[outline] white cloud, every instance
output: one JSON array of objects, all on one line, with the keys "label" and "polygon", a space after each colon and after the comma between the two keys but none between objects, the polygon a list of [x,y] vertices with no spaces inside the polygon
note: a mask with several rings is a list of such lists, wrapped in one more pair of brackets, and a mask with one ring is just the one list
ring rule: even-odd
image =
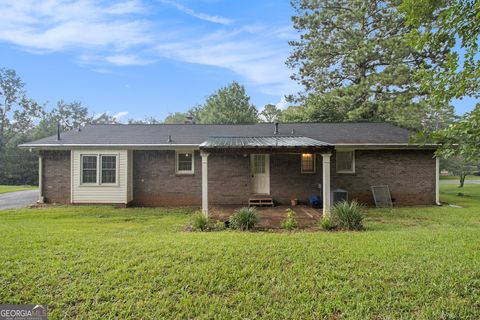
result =
[{"label": "white cloud", "polygon": [[156,46],[157,53],[163,57],[193,63],[214,66],[229,69],[242,76],[252,83],[261,85],[264,93],[276,95],[296,92],[296,86],[290,79],[291,71],[284,65],[289,53],[287,48],[277,42],[271,40],[275,33],[265,28],[253,35],[241,28],[231,31],[220,31],[200,37],[162,44]]},{"label": "white cloud", "polygon": [[140,65],[144,65],[152,63],[152,60],[148,59],[143,59],[138,56],[130,54],[126,54],[128,55],[114,55],[105,57],[105,61],[114,65],[119,66]]},{"label": "white cloud", "polygon": [[[120,120],[129,114],[130,113],[126,111],[122,111],[112,115],[112,118],[117,121],[122,121]],[[102,112],[95,114],[94,113],[93,119],[95,120],[103,116],[104,115],[110,116],[113,113],[110,111],[104,111],[106,112]]]},{"label": "white cloud", "polygon": [[217,67],[230,70],[243,78],[246,83],[269,95],[279,96],[296,92],[299,88],[290,78],[291,71],[284,65],[290,49],[285,42],[294,35],[290,27],[266,27],[262,25],[246,25],[242,27],[232,27],[233,20],[226,18],[197,12],[173,0],[156,0],[196,18],[215,23],[206,28],[189,28],[167,18],[160,20],[150,15],[152,4],[146,5],[140,0],[124,0],[120,2],[88,0],[47,0],[38,2],[33,0],[0,0],[0,11],[2,15],[0,22],[0,41],[17,45],[27,51],[39,53],[74,51],[76,61],[89,66],[96,72],[110,72],[113,67],[136,65],[146,65],[164,58],[190,63]]},{"label": "white cloud", "polygon": [[275,104],[278,109],[282,109],[282,110],[286,108],[288,106],[288,102],[286,100],[285,96],[282,96],[279,102]]},{"label": "white cloud", "polygon": [[113,118],[118,121],[120,121],[120,119],[128,115],[128,112],[124,111],[120,112],[116,113],[118,114],[113,115]]},{"label": "white cloud", "polygon": [[148,31],[151,23],[135,16],[142,11],[140,3],[136,1],[125,1],[112,5],[108,5],[88,0],[65,1],[53,0],[38,2],[32,0],[12,1],[0,1],[0,12],[2,12],[2,19],[0,19],[0,41],[6,41],[28,49],[42,52],[47,51],[59,51],[82,48],[109,48],[113,50],[122,50],[151,42],[152,38]]},{"label": "white cloud", "polygon": [[218,16],[214,16],[203,13],[197,12],[192,9],[185,6],[175,1],[171,0],[159,0],[160,2],[174,7],[178,10],[186,14],[199,19],[210,22],[225,25],[229,25],[234,22],[232,21],[234,20],[230,19]]}]

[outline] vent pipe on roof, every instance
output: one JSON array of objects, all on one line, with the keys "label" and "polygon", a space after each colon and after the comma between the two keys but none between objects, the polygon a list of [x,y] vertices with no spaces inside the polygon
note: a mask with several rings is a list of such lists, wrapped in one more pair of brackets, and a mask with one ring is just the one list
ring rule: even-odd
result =
[{"label": "vent pipe on roof", "polygon": [[295,133],[295,129],[292,128],[291,133],[293,136]]},{"label": "vent pipe on roof", "polygon": [[169,143],[173,142],[172,141],[171,135],[169,135],[167,141]]},{"label": "vent pipe on roof", "polygon": [[275,122],[275,127],[274,134],[277,135],[279,134],[279,130],[278,129],[279,123],[277,122]]},{"label": "vent pipe on roof", "polygon": [[60,141],[61,140],[60,131],[60,123],[57,123],[57,141]]}]

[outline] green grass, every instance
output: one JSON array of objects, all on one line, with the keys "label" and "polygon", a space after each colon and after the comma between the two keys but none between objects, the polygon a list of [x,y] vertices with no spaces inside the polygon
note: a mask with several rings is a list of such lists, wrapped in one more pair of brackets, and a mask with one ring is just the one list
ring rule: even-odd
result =
[{"label": "green grass", "polygon": [[0,194],[5,193],[20,191],[27,190],[34,190],[39,188],[35,186],[26,186],[24,185],[20,186],[4,185],[0,185]]},{"label": "green grass", "polygon": [[[440,180],[459,180],[459,176],[440,176]],[[480,176],[470,175],[468,177],[467,175],[465,180],[480,180]]]},{"label": "green grass", "polygon": [[459,198],[457,186],[442,186],[442,200],[464,207],[455,209],[450,206],[368,210],[364,232],[299,232],[295,233],[233,232],[188,233],[181,231],[191,217],[191,211],[182,209],[113,209],[109,207],[67,207],[0,211],[0,303],[43,303],[48,305],[50,319],[70,318],[201,319],[255,318],[278,319],[294,318],[360,319],[480,319],[480,186],[468,185],[461,191],[466,195]]}]

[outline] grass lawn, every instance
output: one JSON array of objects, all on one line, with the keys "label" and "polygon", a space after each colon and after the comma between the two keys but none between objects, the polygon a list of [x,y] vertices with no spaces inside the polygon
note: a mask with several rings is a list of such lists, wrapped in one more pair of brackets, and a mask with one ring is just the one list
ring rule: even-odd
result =
[{"label": "grass lawn", "polygon": [[[440,180],[459,180],[459,177],[457,176],[440,176]],[[467,175],[465,180],[480,180],[480,176],[470,175],[468,177]]]},{"label": "grass lawn", "polygon": [[5,193],[13,192],[17,191],[30,190],[34,190],[39,188],[35,186],[26,186],[24,185],[20,186],[4,185],[0,185],[0,194]]},{"label": "grass lawn", "polygon": [[466,185],[462,191],[466,196],[457,196],[459,189],[454,185],[444,185],[442,189],[442,200],[457,204],[464,208],[441,207],[407,208],[388,210],[372,209],[367,212],[366,232],[299,232],[295,233],[235,232],[188,233],[181,230],[190,218],[187,209],[114,209],[107,207],[73,207],[0,211],[0,303],[42,303],[48,305],[50,319],[71,318],[199,319],[250,318],[284,319],[288,318],[367,319],[480,319],[480,185]]}]

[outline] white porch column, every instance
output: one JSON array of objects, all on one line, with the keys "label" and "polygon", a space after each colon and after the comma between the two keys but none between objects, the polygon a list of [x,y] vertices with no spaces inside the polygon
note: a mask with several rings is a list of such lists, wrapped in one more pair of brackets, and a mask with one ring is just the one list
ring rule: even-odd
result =
[{"label": "white porch column", "polygon": [[38,184],[39,190],[38,201],[41,203],[43,203],[43,159],[41,153],[39,156],[38,166],[39,164],[38,170],[39,178],[38,182],[40,183]]},{"label": "white porch column", "polygon": [[201,150],[200,155],[201,153],[202,163],[202,211],[207,217],[208,215],[208,158],[209,154]]},{"label": "white porch column", "polygon": [[440,170],[439,157],[436,157],[436,179],[435,194],[436,204],[439,205],[440,205]]},{"label": "white porch column", "polygon": [[331,182],[330,181],[330,158],[332,154],[328,153],[324,154],[322,154],[322,158],[323,180],[322,190],[323,194],[323,211],[324,215],[329,215],[331,206],[330,197]]}]

